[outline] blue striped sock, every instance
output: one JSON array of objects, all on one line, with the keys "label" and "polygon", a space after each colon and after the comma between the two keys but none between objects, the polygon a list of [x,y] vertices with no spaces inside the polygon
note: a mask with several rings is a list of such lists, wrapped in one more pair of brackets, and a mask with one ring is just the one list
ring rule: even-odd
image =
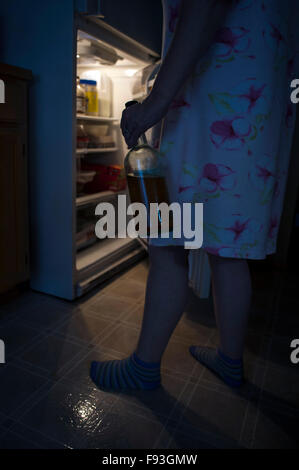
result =
[{"label": "blue striped sock", "polygon": [[160,386],[161,382],[160,371],[160,363],[146,363],[139,359],[134,352],[130,357],[122,360],[116,360],[101,362],[94,361],[91,363],[90,376],[93,381],[98,387],[102,389],[118,391],[127,390],[152,390]]},{"label": "blue striped sock", "polygon": [[217,375],[228,385],[232,387],[240,387],[244,381],[243,376],[243,363],[242,359],[238,360],[234,360],[223,354],[219,349],[215,350],[211,348],[206,347],[194,346],[190,346],[190,352],[193,356],[196,359],[210,370]]}]

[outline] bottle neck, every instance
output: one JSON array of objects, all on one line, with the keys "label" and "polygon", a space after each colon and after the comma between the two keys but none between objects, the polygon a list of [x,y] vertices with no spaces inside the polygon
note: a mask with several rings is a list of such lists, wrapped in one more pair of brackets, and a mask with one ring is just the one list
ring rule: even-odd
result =
[{"label": "bottle neck", "polygon": [[148,145],[147,139],[144,133],[142,133],[137,142],[137,146],[146,145]]}]

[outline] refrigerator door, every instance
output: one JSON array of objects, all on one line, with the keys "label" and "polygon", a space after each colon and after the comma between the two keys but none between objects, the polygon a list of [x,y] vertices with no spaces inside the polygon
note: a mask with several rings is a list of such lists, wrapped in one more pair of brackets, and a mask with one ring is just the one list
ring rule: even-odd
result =
[{"label": "refrigerator door", "polygon": [[88,16],[77,13],[76,18],[76,23],[77,29],[85,32],[94,37],[99,39],[108,46],[117,49],[125,54],[129,55],[140,64],[151,63],[156,62],[160,57],[159,53],[140,42],[136,41],[135,39],[110,25],[102,19],[96,16]]}]

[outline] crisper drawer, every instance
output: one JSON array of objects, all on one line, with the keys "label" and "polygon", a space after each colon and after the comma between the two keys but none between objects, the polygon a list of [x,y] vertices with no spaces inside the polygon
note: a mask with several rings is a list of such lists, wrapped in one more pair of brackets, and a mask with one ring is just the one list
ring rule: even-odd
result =
[{"label": "crisper drawer", "polygon": [[4,81],[5,95],[5,103],[0,103],[0,120],[8,122],[20,122],[25,120],[26,114],[26,97],[27,89],[26,82],[11,77],[5,76],[0,74],[0,79]]}]

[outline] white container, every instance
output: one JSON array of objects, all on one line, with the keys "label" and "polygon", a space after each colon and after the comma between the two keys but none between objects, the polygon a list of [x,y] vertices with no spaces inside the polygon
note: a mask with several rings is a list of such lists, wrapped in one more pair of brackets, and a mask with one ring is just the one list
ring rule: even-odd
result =
[{"label": "white container", "polygon": [[101,73],[100,79],[98,84],[99,106],[99,116],[104,117],[111,117],[112,101],[112,82],[110,78],[105,73]]}]

